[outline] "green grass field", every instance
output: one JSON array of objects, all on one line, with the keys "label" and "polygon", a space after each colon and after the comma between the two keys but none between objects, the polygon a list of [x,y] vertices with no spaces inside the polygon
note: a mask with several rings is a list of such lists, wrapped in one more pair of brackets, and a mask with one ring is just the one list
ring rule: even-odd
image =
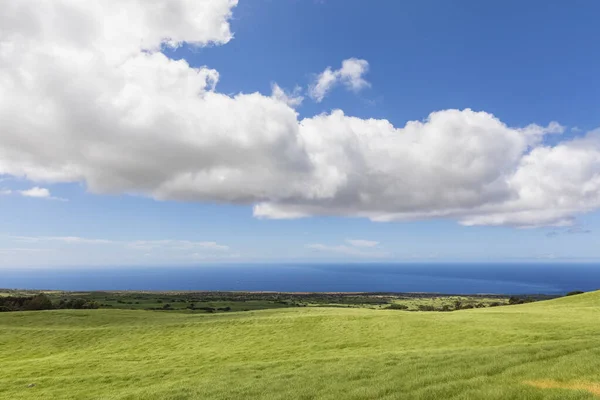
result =
[{"label": "green grass field", "polygon": [[600,395],[600,291],[580,295],[528,304],[447,312],[413,312],[384,309],[308,307],[208,314],[133,310],[62,310],[0,313],[0,399],[414,399],[592,399]]}]

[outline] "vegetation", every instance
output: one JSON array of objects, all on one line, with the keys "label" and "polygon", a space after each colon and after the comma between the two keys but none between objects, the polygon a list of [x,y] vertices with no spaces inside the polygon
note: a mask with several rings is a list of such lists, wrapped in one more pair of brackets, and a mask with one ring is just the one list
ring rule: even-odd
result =
[{"label": "vegetation", "polygon": [[0,312],[15,311],[33,311],[57,309],[92,309],[99,308],[98,302],[90,301],[83,298],[62,298],[54,304],[48,295],[44,293],[39,293],[31,296],[0,296]]},{"label": "vegetation", "polygon": [[[209,313],[105,309],[13,312],[0,314],[0,398],[13,399],[261,399],[543,399],[593,399],[600,381],[600,291],[546,301],[510,306],[464,309],[465,301],[461,301],[462,310],[450,312],[410,312],[402,310],[346,307],[292,307],[254,311]],[[173,308],[179,305],[172,297],[167,301]]]},{"label": "vegetation", "polygon": [[[279,308],[302,307],[332,307],[386,309],[416,311],[450,311],[463,309],[489,307],[552,298],[544,295],[531,296],[511,302],[509,296],[501,295],[449,295],[418,293],[292,293],[270,292],[136,292],[124,291],[74,292],[47,291],[43,293],[52,301],[52,308],[67,308],[71,309],[92,308],[99,308],[164,311],[194,313],[217,313]],[[31,297],[39,292],[12,290],[0,290],[0,298]],[[5,311],[23,310],[22,307]]]}]

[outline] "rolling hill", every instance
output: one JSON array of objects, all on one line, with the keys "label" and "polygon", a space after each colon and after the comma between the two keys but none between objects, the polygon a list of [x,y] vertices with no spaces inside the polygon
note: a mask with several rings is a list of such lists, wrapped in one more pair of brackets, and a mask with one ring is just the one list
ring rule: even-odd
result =
[{"label": "rolling hill", "polygon": [[134,310],[65,310],[0,313],[0,399],[354,399],[591,399],[600,396],[600,291],[557,299],[521,305],[434,313],[345,308],[289,308],[217,314],[189,314]]}]

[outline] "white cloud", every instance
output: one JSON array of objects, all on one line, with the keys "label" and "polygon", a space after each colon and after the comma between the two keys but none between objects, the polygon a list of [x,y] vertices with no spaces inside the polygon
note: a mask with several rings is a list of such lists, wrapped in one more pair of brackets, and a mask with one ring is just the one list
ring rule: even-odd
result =
[{"label": "white cloud", "polygon": [[[423,121],[410,121],[398,128],[386,120],[362,119],[347,116],[340,110],[299,120],[296,112],[282,99],[255,93],[230,96],[216,92],[219,73],[207,67],[193,68],[183,60],[171,60],[159,51],[161,45],[177,46],[185,42],[198,46],[225,44],[232,38],[228,22],[235,0],[175,1],[58,0],[45,2],[9,1],[0,15],[0,174],[27,178],[36,182],[83,182],[94,193],[128,193],[148,196],[156,199],[254,204],[254,215],[265,218],[293,218],[315,215],[365,217],[377,221],[453,218],[466,225],[511,225],[515,226],[570,225],[576,215],[600,208],[600,131],[592,131],[584,137],[550,146],[542,145],[544,135],[563,132],[561,125],[510,127],[489,113],[469,110],[443,110],[432,113]],[[349,59],[337,70],[326,69],[311,90],[316,99],[322,98],[337,81],[356,91],[369,85],[362,77],[369,66],[364,60]]]},{"label": "white cloud", "polygon": [[52,196],[49,190],[45,188],[38,187],[34,187],[27,190],[22,190],[18,192],[23,196],[28,197],[37,198],[50,200],[67,201],[66,199],[61,198]]},{"label": "white cloud", "polygon": [[325,97],[337,83],[341,83],[350,90],[357,92],[371,85],[362,76],[368,72],[369,67],[369,63],[365,60],[353,58],[343,60],[341,68],[335,71],[328,67],[320,74],[316,78],[309,88],[309,96],[317,102],[321,102]]},{"label": "white cloud", "polygon": [[275,99],[284,103],[293,108],[300,106],[304,98],[300,94],[302,89],[297,86],[292,93],[288,93],[284,91],[280,86],[273,82],[272,87],[272,93],[271,97]]},{"label": "white cloud", "polygon": [[143,250],[151,250],[155,249],[170,250],[196,250],[219,251],[228,251],[229,247],[213,241],[166,240],[145,240],[123,241],[104,239],[77,237],[78,236],[8,236],[13,240],[19,242],[33,243],[48,242],[60,242],[68,244],[117,245],[125,246],[132,249]]},{"label": "white cloud", "polygon": [[33,188],[26,190],[19,191],[21,195],[26,197],[45,198],[50,198],[51,196],[49,189],[37,187],[33,187]]},{"label": "white cloud", "polygon": [[212,241],[198,241],[176,240],[137,240],[139,241],[129,242],[128,246],[135,249],[144,250],[160,249],[177,250],[192,250],[197,249],[213,251],[228,251],[229,247],[225,245],[222,245]]},{"label": "white cloud", "polygon": [[0,189],[0,196],[8,195],[12,194],[12,190],[6,189]]},{"label": "white cloud", "polygon": [[375,241],[358,239],[348,239],[345,241],[355,247],[365,247],[370,248],[375,247],[379,245],[379,242]]},{"label": "white cloud", "polygon": [[115,243],[114,241],[103,239],[92,239],[80,237],[72,236],[10,236],[10,238],[16,241],[23,242],[33,243],[46,242],[61,242],[71,244],[108,244]]},{"label": "white cloud", "polygon": [[35,253],[49,251],[48,249],[34,248],[0,248],[0,253]]},{"label": "white cloud", "polygon": [[344,255],[361,257],[372,258],[383,258],[391,256],[388,252],[380,251],[366,250],[352,246],[340,245],[308,244],[307,248],[317,251],[322,252],[339,254]]}]

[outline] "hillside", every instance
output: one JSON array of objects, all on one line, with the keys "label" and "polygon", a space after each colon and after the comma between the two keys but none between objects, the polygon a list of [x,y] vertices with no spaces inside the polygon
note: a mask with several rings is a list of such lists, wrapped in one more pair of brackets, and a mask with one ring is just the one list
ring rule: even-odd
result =
[{"label": "hillside", "polygon": [[239,399],[591,399],[600,394],[600,291],[570,297],[529,304],[441,313],[413,312],[356,308],[289,308],[216,314],[192,314],[128,310],[72,310],[0,313],[0,399]]}]

